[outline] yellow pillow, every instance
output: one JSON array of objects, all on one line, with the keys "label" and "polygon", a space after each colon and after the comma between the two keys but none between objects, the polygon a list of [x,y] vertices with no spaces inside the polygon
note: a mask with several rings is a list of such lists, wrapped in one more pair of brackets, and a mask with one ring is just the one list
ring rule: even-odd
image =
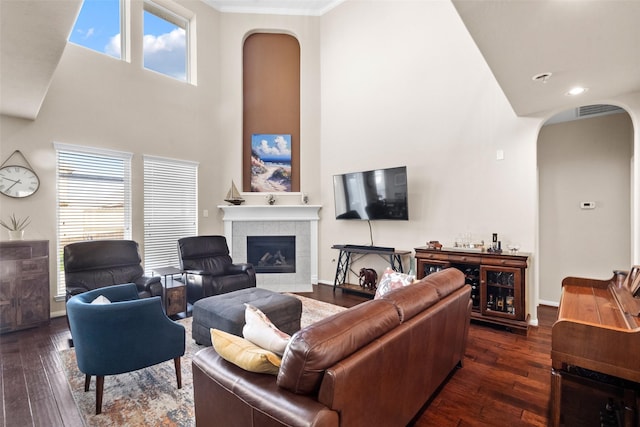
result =
[{"label": "yellow pillow", "polygon": [[220,356],[226,360],[247,371],[277,375],[281,362],[281,358],[274,353],[256,346],[246,339],[213,328],[210,330],[213,347]]}]

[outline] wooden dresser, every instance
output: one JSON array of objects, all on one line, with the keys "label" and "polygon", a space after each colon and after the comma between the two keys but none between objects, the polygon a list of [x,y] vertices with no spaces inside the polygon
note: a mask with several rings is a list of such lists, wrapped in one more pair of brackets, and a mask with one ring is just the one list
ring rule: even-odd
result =
[{"label": "wooden dresser", "polygon": [[49,258],[49,241],[43,240],[26,240],[22,241],[0,241],[0,333],[4,333],[41,325],[49,322],[50,316]]}]

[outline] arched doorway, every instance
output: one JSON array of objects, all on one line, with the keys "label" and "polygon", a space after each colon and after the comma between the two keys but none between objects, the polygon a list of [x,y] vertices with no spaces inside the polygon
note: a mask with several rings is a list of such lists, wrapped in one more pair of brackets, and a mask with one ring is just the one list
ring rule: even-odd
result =
[{"label": "arched doorway", "polygon": [[555,115],[548,120],[539,132],[537,148],[538,156],[539,206],[539,303],[555,305],[559,302],[562,278],[569,276],[595,277],[604,279],[612,276],[612,269],[628,269],[631,264],[632,194],[631,185],[634,130],[631,118],[625,110],[608,105],[582,107]]}]

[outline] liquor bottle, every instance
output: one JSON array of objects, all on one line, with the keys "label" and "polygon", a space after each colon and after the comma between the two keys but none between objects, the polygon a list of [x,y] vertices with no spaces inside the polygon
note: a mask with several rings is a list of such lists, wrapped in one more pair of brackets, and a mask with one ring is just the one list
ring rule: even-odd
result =
[{"label": "liquor bottle", "polygon": [[495,306],[495,303],[493,294],[490,294],[489,297],[489,299],[487,303],[487,309],[490,310],[494,310]]},{"label": "liquor bottle", "polygon": [[506,298],[506,304],[507,312],[510,314],[514,314],[515,312],[515,308],[514,308],[512,291],[510,290],[509,289],[509,294]]},{"label": "liquor bottle", "polygon": [[496,302],[496,307],[497,311],[504,311],[504,299],[502,296],[498,296]]}]

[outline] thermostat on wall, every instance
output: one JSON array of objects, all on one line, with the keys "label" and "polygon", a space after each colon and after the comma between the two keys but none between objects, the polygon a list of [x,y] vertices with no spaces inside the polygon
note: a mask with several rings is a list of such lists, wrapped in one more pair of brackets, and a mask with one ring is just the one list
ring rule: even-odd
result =
[{"label": "thermostat on wall", "polygon": [[590,201],[586,202],[580,202],[580,208],[583,209],[595,209],[597,203]]}]

